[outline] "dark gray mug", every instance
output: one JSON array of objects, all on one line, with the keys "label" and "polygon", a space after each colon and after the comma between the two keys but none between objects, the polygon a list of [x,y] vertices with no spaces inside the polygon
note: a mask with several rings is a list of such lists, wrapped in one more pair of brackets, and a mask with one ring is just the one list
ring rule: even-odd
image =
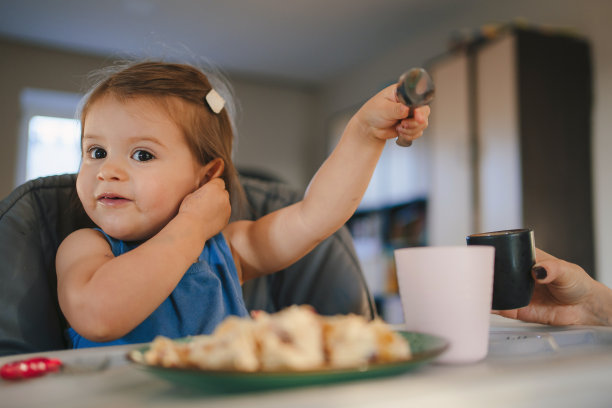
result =
[{"label": "dark gray mug", "polygon": [[467,245],[487,245],[495,247],[495,257],[492,310],[506,310],[520,308],[528,305],[533,293],[534,283],[531,273],[532,268],[535,263],[535,246],[533,229],[517,229],[473,234],[466,237]]}]

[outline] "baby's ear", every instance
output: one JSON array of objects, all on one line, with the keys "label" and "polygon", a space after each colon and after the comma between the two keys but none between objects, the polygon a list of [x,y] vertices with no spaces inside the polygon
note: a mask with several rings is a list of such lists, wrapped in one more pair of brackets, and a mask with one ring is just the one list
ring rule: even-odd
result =
[{"label": "baby's ear", "polygon": [[223,174],[224,168],[224,161],[220,158],[216,158],[207,163],[200,171],[200,186],[201,186],[209,181],[214,178],[219,177]]}]

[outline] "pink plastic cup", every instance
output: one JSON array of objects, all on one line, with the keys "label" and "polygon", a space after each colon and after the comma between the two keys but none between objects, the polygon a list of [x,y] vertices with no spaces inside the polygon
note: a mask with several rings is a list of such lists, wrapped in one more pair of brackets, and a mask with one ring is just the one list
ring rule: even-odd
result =
[{"label": "pink plastic cup", "polygon": [[488,347],[494,266],[494,248],[490,246],[449,246],[447,247],[421,247],[398,249],[395,253],[399,288],[407,330],[432,334],[446,339],[450,344],[449,348],[436,361],[442,363],[472,363],[483,359],[487,355]]}]

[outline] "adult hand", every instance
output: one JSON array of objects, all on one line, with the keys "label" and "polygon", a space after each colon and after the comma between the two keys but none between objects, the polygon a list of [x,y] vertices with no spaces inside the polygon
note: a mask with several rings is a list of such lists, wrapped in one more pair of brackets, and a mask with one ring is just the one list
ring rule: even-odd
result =
[{"label": "adult hand", "polygon": [[519,309],[500,311],[494,311],[494,313],[507,317],[526,321],[554,325],[612,325],[612,290],[589,276],[580,266],[559,259],[541,250],[536,249],[536,261],[532,273],[535,280],[535,286],[533,296],[529,305]]}]

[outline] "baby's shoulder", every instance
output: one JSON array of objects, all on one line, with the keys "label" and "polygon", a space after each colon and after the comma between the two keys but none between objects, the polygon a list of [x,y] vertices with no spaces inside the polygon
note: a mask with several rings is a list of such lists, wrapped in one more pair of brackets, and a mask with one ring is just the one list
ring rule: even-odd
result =
[{"label": "baby's shoulder", "polygon": [[75,230],[67,236],[60,244],[57,253],[58,256],[68,253],[74,253],[86,249],[86,252],[90,253],[93,251],[102,251],[107,252],[110,248],[103,234],[98,230],[90,228]]},{"label": "baby's shoulder", "polygon": [[105,241],[105,238],[103,234],[100,230],[92,228],[85,228],[79,229],[74,231],[67,236],[62,243],[62,244],[67,241],[69,242],[73,241],[77,241],[85,239],[86,240],[100,240]]}]

